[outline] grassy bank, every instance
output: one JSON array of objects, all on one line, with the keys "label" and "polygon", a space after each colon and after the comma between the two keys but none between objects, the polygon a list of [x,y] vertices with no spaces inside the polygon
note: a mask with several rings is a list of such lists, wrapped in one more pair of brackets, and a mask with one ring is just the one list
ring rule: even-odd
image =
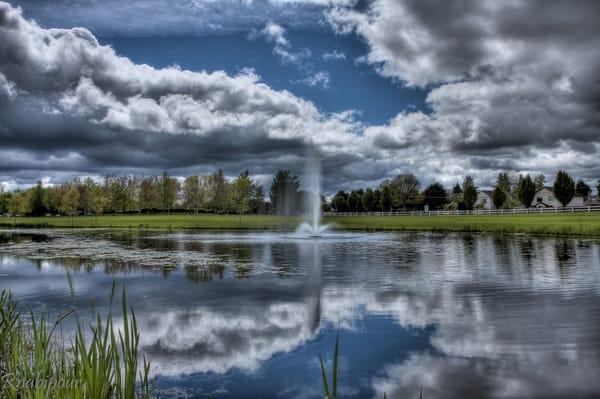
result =
[{"label": "grassy bank", "polygon": [[[352,230],[381,231],[385,230],[396,231],[408,230],[417,231],[465,231],[538,234],[591,236],[600,237],[600,213],[578,213],[574,214],[554,214],[457,216],[358,216],[328,217],[324,219],[324,223],[331,223],[342,229]],[[295,217],[279,217],[271,215],[247,215],[241,219],[236,215],[225,215],[203,214],[197,215],[178,214],[174,215],[129,215],[92,217],[82,216],[76,217],[0,218],[0,227],[51,227],[167,229],[294,229],[302,219]]]}]

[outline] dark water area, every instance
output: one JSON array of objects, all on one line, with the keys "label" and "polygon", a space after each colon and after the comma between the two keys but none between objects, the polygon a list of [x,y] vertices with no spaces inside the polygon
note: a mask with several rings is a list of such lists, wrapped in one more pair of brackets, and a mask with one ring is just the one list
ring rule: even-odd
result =
[{"label": "dark water area", "polygon": [[[0,232],[0,289],[11,289],[23,308],[55,315],[75,305],[81,318],[108,313],[110,288],[115,280],[119,291],[125,286],[140,327],[142,352],[152,363],[152,372],[163,397],[266,398],[323,398],[319,359],[321,352],[330,371],[336,332],[340,335],[340,398],[382,398],[416,398],[422,385],[424,398],[599,398],[600,394],[600,244],[599,240],[542,238],[483,234],[392,233],[335,233],[320,239],[308,239],[289,233],[166,233],[162,232],[29,230]],[[72,274],[74,293],[70,293],[66,273]]]}]

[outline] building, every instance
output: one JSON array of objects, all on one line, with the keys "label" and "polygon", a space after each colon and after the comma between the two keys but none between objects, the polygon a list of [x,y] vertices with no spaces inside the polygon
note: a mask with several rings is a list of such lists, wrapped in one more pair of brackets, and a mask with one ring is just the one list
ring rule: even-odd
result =
[{"label": "building", "polygon": [[488,210],[492,210],[496,209],[493,202],[492,197],[492,191],[490,190],[480,190],[478,193],[477,199],[475,205],[476,208],[484,209]]},{"label": "building", "polygon": [[[544,187],[536,192],[532,206],[538,207],[562,207],[562,205],[555,196],[552,187]],[[577,207],[585,205],[583,196],[576,194],[572,199],[567,206],[570,207]]]}]

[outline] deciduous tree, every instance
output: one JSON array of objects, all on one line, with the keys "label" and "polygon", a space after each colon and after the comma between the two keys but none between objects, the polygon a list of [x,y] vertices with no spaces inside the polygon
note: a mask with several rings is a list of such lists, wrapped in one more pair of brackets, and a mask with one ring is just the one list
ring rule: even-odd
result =
[{"label": "deciduous tree", "polygon": [[332,197],[331,201],[331,205],[333,209],[337,212],[347,212],[349,208],[348,205],[348,194],[343,191],[339,191]]},{"label": "deciduous tree", "polygon": [[401,174],[392,179],[388,184],[392,197],[393,205],[405,209],[408,202],[415,199],[415,198],[419,193],[420,184],[417,178],[412,174]]},{"label": "deciduous tree", "polygon": [[164,171],[160,179],[161,209],[169,213],[173,207],[177,199],[177,195],[179,191],[180,184],[177,180],[169,175],[167,171]]},{"label": "deciduous tree", "polygon": [[14,222],[16,223],[16,216],[24,216],[26,212],[27,208],[27,202],[26,197],[24,192],[17,191],[13,192],[7,202],[8,211],[13,217]]},{"label": "deciduous tree", "polygon": [[73,225],[73,216],[76,215],[78,208],[80,196],[79,190],[74,186],[72,186],[64,193],[62,197],[60,209],[62,213],[66,215],[71,217],[71,225]]},{"label": "deciduous tree", "polygon": [[242,218],[243,214],[248,212],[250,208],[250,201],[252,197],[254,184],[252,180],[249,175],[249,171],[245,170],[235,179],[232,185],[232,199],[233,205],[240,218],[239,217],[240,226],[242,222]]}]

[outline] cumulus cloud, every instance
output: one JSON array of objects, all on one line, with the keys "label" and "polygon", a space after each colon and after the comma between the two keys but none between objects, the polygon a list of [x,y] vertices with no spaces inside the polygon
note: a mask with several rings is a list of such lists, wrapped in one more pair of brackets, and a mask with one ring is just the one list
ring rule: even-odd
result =
[{"label": "cumulus cloud", "polygon": [[600,5],[593,1],[575,1],[568,5],[559,1],[520,1],[506,2],[484,1],[448,2],[375,0],[364,11],[346,7],[333,8],[328,14],[328,20],[339,34],[355,33],[367,42],[370,51],[359,60],[374,66],[378,72],[407,86],[415,86],[430,89],[427,100],[431,113],[400,113],[386,126],[374,127],[366,132],[374,144],[382,148],[400,148],[422,141],[438,144],[454,153],[488,155],[493,159],[494,153],[502,149],[510,149],[518,166],[530,157],[544,157],[540,152],[553,151],[564,146],[574,149],[581,143],[596,154],[600,128],[599,108],[600,52],[598,45],[600,31],[595,17],[600,11]]},{"label": "cumulus cloud", "polygon": [[[194,72],[174,67],[159,69],[133,62],[116,54],[112,48],[99,44],[95,37],[85,28],[61,29],[45,29],[23,18],[19,9],[0,2],[0,83],[2,98],[0,135],[3,141],[3,151],[14,150],[27,153],[28,157],[14,160],[25,164],[33,159],[48,160],[48,154],[63,162],[63,167],[78,171],[100,170],[104,165],[147,168],[186,167],[193,165],[226,163],[237,167],[260,159],[266,171],[284,163],[283,154],[298,153],[306,145],[319,145],[324,151],[339,152],[339,146],[345,136],[349,145],[357,140],[351,132],[353,122],[322,114],[313,104],[285,91],[276,91],[261,82],[258,76],[247,70],[235,77],[222,72]],[[284,43],[275,30],[269,31],[279,43]],[[326,128],[325,134],[316,134]]]},{"label": "cumulus cloud", "polygon": [[[273,90],[248,68],[234,76],[221,71],[211,72],[182,70],[176,66],[160,69],[133,62],[100,43],[87,28],[47,29],[23,17],[19,9],[0,2],[0,98],[1,180],[20,185],[34,182],[37,175],[64,177],[77,173],[100,174],[109,172],[152,173],[168,168],[174,173],[204,173],[221,166],[232,175],[248,167],[257,175],[268,175],[281,166],[301,171],[304,146],[315,145],[322,150],[326,192],[373,184],[396,173],[414,173],[426,183],[437,180],[449,185],[472,173],[481,187],[489,186],[500,169],[510,168],[526,172],[554,174],[559,167],[591,181],[600,175],[598,159],[600,130],[599,74],[600,52],[596,42],[600,34],[593,17],[597,14],[597,1],[573,1],[566,12],[564,2],[515,1],[502,3],[487,1],[446,2],[376,0],[360,8],[352,2],[269,2],[273,9],[304,7],[331,7],[325,17],[339,34],[356,34],[367,42],[369,52],[360,60],[401,85],[428,90],[425,110],[402,110],[386,124],[368,126],[357,112],[326,114],[313,103],[284,90]],[[311,66],[309,50],[294,51],[283,26],[294,27],[280,12],[241,26],[273,44],[275,55],[298,68],[303,75],[295,82],[321,88],[331,86],[329,73]],[[227,2],[177,3],[184,9],[230,6],[238,14],[249,2],[233,7]],[[55,27],[58,13],[41,16],[48,7],[38,2],[23,6]],[[99,20],[110,7],[90,3]],[[137,13],[161,3],[137,2]],[[118,22],[141,35],[134,18],[132,24]],[[324,60],[342,59],[342,53],[331,52]],[[94,26],[83,12],[81,24]],[[162,18],[166,25],[179,19]],[[216,23],[212,29],[228,31]]]}]

